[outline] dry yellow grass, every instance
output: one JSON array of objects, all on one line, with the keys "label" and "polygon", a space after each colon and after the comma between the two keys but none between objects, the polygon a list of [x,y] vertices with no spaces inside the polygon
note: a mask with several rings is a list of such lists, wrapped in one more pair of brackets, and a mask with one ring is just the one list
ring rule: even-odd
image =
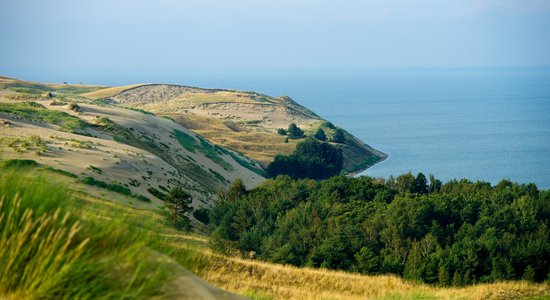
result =
[{"label": "dry yellow grass", "polygon": [[91,92],[87,93],[81,94],[81,96],[92,99],[98,99],[113,96],[119,93],[124,90],[142,85],[143,84],[137,84],[135,85],[122,86],[112,87],[106,88]]},{"label": "dry yellow grass", "polygon": [[[288,143],[285,143],[286,137],[277,134],[273,132],[268,132],[258,127],[258,131],[254,131],[249,127],[239,125],[239,123],[221,119],[209,118],[193,114],[176,114],[174,115],[168,115],[184,126],[203,136],[213,143],[244,153],[249,157],[260,163],[266,167],[274,159],[275,155],[280,154],[287,155],[293,152],[297,143],[301,140],[294,140],[290,139]],[[228,122],[230,122],[243,131],[236,132],[228,127]]]},{"label": "dry yellow grass", "polygon": [[236,103],[234,102],[251,103],[258,103],[253,99],[251,99],[250,94],[232,91],[218,91],[220,92],[206,93],[190,93],[184,94],[179,97],[174,101],[181,105],[194,105],[204,103],[225,102]]},{"label": "dry yellow grass", "polygon": [[262,262],[254,260],[235,257],[230,257],[214,253],[205,246],[209,242],[205,237],[175,234],[174,248],[192,249],[204,258],[201,260],[207,262],[204,268],[192,270],[214,285],[236,293],[246,294],[258,299],[413,299],[520,299],[550,296],[550,286],[546,284],[536,284],[518,281],[476,285],[460,288],[445,288],[407,282],[396,276],[383,275],[379,276],[370,276],[344,272],[319,269],[302,268]]}]

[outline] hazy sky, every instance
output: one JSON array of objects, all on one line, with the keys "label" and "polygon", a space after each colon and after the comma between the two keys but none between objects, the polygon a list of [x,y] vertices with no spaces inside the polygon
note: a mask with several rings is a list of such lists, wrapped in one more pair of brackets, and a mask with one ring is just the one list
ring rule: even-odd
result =
[{"label": "hazy sky", "polygon": [[235,68],[290,67],[441,67],[513,66],[550,66],[550,0],[312,0],[179,0],[120,0],[0,0],[0,68],[82,68],[86,69],[159,68]]}]

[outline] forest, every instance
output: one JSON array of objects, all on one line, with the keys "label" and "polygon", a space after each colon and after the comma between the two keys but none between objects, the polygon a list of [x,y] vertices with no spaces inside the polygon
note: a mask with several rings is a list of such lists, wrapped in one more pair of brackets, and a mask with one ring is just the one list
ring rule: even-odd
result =
[{"label": "forest", "polygon": [[227,191],[218,193],[217,205],[209,213],[209,229],[215,245],[222,251],[237,251],[245,255],[270,262],[350,271],[366,274],[396,274],[407,280],[445,286],[460,286],[478,283],[520,279],[539,282],[550,280],[550,190],[539,190],[535,184],[519,184],[504,180],[493,186],[487,182],[474,182],[464,179],[443,183],[430,175],[428,180],[421,172],[417,176],[407,173],[396,178],[382,179],[336,176],[320,181],[309,179],[294,179],[288,176],[278,176],[249,191],[237,180]]}]

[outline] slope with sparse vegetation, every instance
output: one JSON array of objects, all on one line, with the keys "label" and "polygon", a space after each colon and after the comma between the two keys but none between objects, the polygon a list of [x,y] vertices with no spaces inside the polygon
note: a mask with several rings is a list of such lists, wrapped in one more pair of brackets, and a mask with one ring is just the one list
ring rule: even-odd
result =
[{"label": "slope with sparse vegetation", "polygon": [[167,189],[181,185],[193,193],[193,207],[210,207],[216,189],[223,187],[236,178],[242,178],[247,186],[252,187],[263,181],[263,170],[258,163],[237,153],[212,144],[205,139],[171,120],[135,109],[127,109],[89,100],[76,94],[99,89],[95,87],[64,85],[49,85],[2,78],[0,88],[0,151],[5,159],[32,159],[56,169],[64,170],[76,175],[84,182],[117,190],[154,205],[160,205],[161,201],[153,191]]},{"label": "slope with sparse vegetation", "polygon": [[[134,86],[126,89],[107,89],[83,95],[111,103],[138,108],[171,118],[218,145],[240,152],[260,162],[266,167],[278,154],[285,155],[292,153],[300,139],[305,136],[314,137],[317,132],[322,129],[326,139],[342,150],[344,157],[344,171],[350,173],[361,171],[385,158],[385,154],[365,144],[352,135],[328,122],[286,96],[273,97],[253,92],[198,88],[174,85],[151,84]],[[299,126],[304,134],[295,137],[290,131],[288,136],[280,135],[280,129],[285,129],[290,125]]]}]

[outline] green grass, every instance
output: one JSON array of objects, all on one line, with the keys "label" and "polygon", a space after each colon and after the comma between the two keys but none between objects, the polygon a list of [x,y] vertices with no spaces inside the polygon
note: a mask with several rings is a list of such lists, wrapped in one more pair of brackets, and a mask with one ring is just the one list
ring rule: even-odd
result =
[{"label": "green grass", "polygon": [[179,142],[181,146],[185,148],[187,150],[194,153],[197,146],[198,145],[195,139],[191,136],[179,130],[174,130],[173,135]]},{"label": "green grass", "polygon": [[15,172],[1,172],[0,180],[0,298],[57,299],[147,299],[160,294],[159,287],[167,278],[162,263],[151,259],[145,248],[148,243],[154,243],[152,239],[122,221],[125,217],[117,212],[109,211],[103,212],[100,220],[95,213],[81,217],[86,210],[77,209],[78,199],[68,193],[66,187],[59,183],[52,183],[50,178],[30,177]]},{"label": "green grass", "polygon": [[54,168],[50,167],[47,167],[44,169],[50,172],[56,173],[67,177],[73,178],[75,179],[79,177],[75,174],[68,171]]},{"label": "green grass", "polygon": [[84,93],[95,91],[100,89],[104,87],[90,86],[76,86],[72,85],[52,86],[36,83],[24,82],[12,82],[0,84],[0,88],[4,89],[8,89],[17,92],[21,93],[34,94],[41,94],[48,91],[61,93],[74,95]]},{"label": "green grass", "polygon": [[241,158],[233,153],[229,151],[228,150],[228,154],[238,163],[242,166],[259,175],[265,177],[267,176],[266,172],[259,168],[255,167],[247,161]]},{"label": "green grass", "polygon": [[16,169],[29,168],[36,167],[39,165],[36,161],[27,159],[12,159],[8,160],[0,161],[0,169]]},{"label": "green grass", "polygon": [[80,182],[85,184],[102,188],[106,189],[110,191],[118,193],[123,195],[132,197],[142,201],[148,202],[151,200],[146,197],[142,195],[132,193],[130,189],[116,182],[107,183],[103,181],[94,178],[89,176],[81,179]]},{"label": "green grass", "polygon": [[7,146],[11,148],[16,152],[25,152],[31,150],[35,150],[37,154],[41,154],[47,152],[47,143],[43,140],[37,135],[33,135],[26,138],[5,138],[11,142]]},{"label": "green grass", "polygon": [[22,102],[18,103],[0,103],[0,112],[11,114],[27,119],[60,126],[60,130],[73,133],[78,133],[84,130],[88,124],[80,119],[67,113],[54,110],[50,110],[35,102]]},{"label": "green grass", "polygon": [[218,180],[224,183],[229,183],[229,182],[224,176],[217,172],[211,169],[209,169],[209,172],[213,174]]},{"label": "green grass", "polygon": [[89,165],[87,168],[87,169],[99,174],[101,174],[104,172],[101,169],[92,165]]},{"label": "green grass", "polygon": [[196,141],[196,139],[180,130],[174,130],[173,135],[186,150],[193,152],[199,151],[217,164],[221,166],[228,171],[232,171],[233,167],[227,162],[222,158],[219,155],[224,153],[219,148],[214,146],[207,141],[203,138],[197,135],[199,142]]},{"label": "green grass", "polygon": [[167,196],[167,195],[163,193],[157,189],[153,187],[149,187],[148,189],[147,187],[147,191],[153,195],[154,196],[161,200],[165,200]]}]

